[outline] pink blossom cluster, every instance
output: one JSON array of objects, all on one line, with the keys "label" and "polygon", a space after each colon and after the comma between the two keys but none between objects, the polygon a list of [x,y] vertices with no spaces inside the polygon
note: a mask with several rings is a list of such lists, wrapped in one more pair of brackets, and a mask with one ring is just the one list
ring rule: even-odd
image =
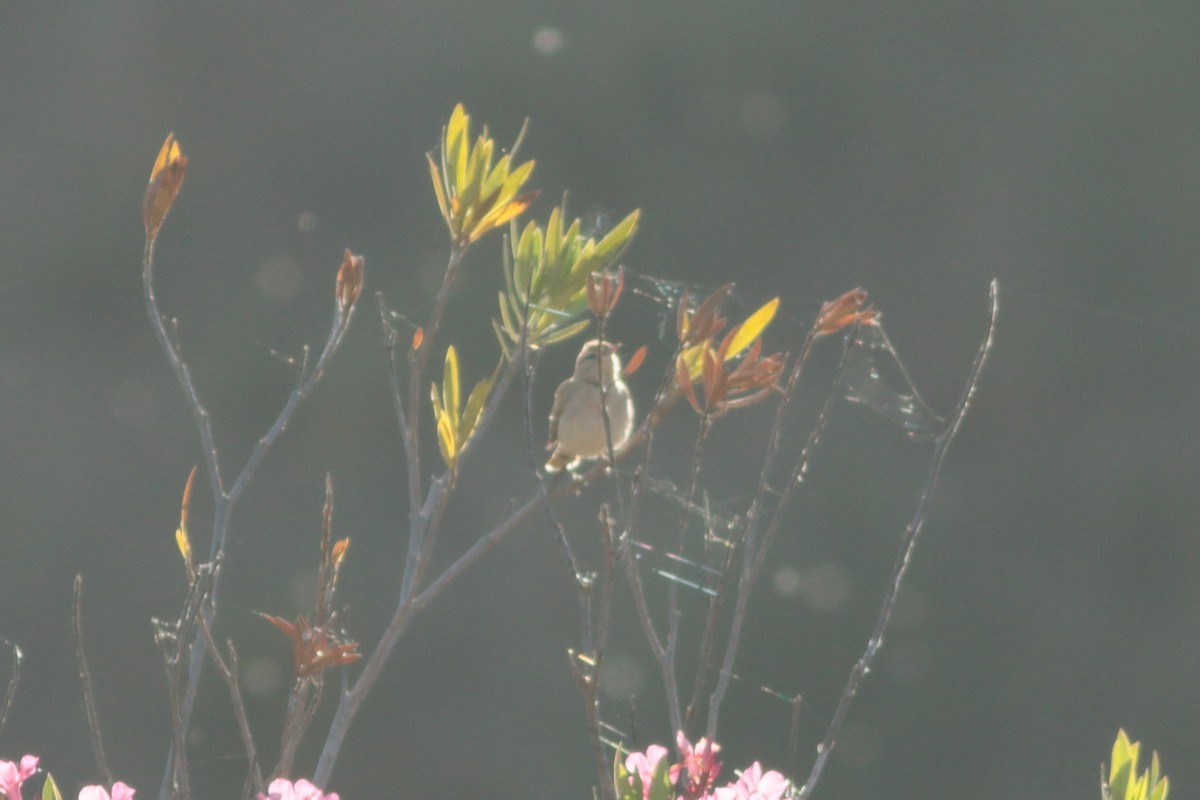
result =
[{"label": "pink blossom cluster", "polygon": [[19,764],[11,761],[0,761],[0,793],[8,800],[21,800],[21,786],[25,780],[36,773],[39,760],[38,756],[26,755],[20,760]]},{"label": "pink blossom cluster", "polygon": [[[713,786],[723,765],[715,759],[720,746],[704,737],[693,746],[681,731],[676,734],[676,743],[683,760],[669,767],[668,775],[672,786],[679,787],[682,793],[677,796],[677,800],[782,800],[789,787],[787,779],[777,771],[764,771],[757,761],[741,773],[737,780],[721,787]],[[648,800],[652,786],[652,779],[657,767],[668,751],[660,745],[650,745],[644,753],[631,753],[625,760],[626,769],[630,774],[630,787],[634,786],[634,776],[640,779],[644,800]],[[686,781],[680,786],[680,777],[685,775]]]},{"label": "pink blossom cluster", "polygon": [[[32,755],[26,755],[18,762],[0,760],[0,794],[7,800],[22,800],[21,788],[24,782],[38,771],[39,757]],[[111,792],[100,785],[89,785],[80,790],[77,800],[133,800],[135,790],[122,782],[116,782],[111,788]]]},{"label": "pink blossom cluster", "polygon": [[120,781],[113,784],[111,793],[99,785],[91,785],[82,788],[77,800],[133,800],[135,789]]},{"label": "pink blossom cluster", "polygon": [[[23,800],[21,789],[23,783],[38,771],[39,757],[27,754],[18,762],[0,760],[0,800]],[[336,793],[325,794],[315,785],[304,779],[295,781],[279,778],[270,783],[267,794],[258,793],[258,800],[341,800]],[[116,782],[110,790],[98,785],[89,785],[80,790],[77,800],[134,800],[135,789],[122,782]]]},{"label": "pink blossom cluster", "polygon": [[258,800],[339,800],[338,794],[334,793],[325,794],[315,785],[304,779],[293,782],[283,778],[279,778],[272,781],[268,788],[268,794],[258,793]]}]

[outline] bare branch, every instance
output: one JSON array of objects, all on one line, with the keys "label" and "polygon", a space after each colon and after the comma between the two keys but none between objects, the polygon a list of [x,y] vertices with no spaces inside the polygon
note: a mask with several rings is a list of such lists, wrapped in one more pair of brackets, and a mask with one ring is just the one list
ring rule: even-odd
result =
[{"label": "bare branch", "polygon": [[798,791],[797,797],[804,798],[810,797],[818,782],[830,753],[835,745],[843,722],[861,683],[881,647],[900,587],[907,570],[918,537],[924,525],[929,504],[947,452],[958,432],[976,391],[979,379],[993,345],[998,311],[998,283],[994,279],[990,287],[990,319],[987,333],[974,359],[963,393],[947,427],[937,436],[924,487],[913,516],[904,533],[890,584],[885,593],[875,625],[864,652],[851,671],[822,743],[818,746],[816,759],[805,783]]},{"label": "bare branch", "polygon": [[105,785],[112,785],[114,781],[103,745],[98,714],[94,697],[91,673],[86,660],[82,620],[82,590],[83,582],[82,575],[77,574],[74,583],[73,624],[77,660],[86,716],[95,763],[104,780]]},{"label": "bare branch", "polygon": [[784,414],[794,397],[817,334],[815,325],[807,336],[790,375],[783,397],[778,406],[755,496],[747,513],[741,546],[743,558],[737,593],[722,665],[713,691],[709,700],[706,734],[710,739],[715,739],[721,706],[729,684],[752,589],[765,555],[776,534],[790,495],[807,469],[813,451],[829,419],[835,402],[840,397],[845,364],[850,347],[849,335],[844,341],[842,354],[831,386],[821,411],[809,434],[791,475],[773,512],[772,519],[760,547],[757,542],[758,531],[773,469],[782,443]]}]

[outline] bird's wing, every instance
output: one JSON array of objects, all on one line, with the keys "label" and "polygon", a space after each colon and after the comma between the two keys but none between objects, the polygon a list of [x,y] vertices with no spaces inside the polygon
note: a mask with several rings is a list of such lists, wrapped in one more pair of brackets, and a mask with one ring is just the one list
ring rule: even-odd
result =
[{"label": "bird's wing", "polygon": [[552,407],[549,418],[549,425],[547,449],[552,450],[557,446],[558,436],[558,424],[564,410],[569,389],[570,378],[560,384],[556,390]]}]

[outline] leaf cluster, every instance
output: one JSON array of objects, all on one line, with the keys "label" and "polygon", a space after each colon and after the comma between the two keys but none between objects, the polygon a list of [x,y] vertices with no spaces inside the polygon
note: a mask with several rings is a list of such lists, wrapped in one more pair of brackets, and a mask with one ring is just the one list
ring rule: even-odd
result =
[{"label": "leaf cluster", "polygon": [[1140,746],[1138,742],[1131,743],[1125,730],[1121,728],[1113,745],[1112,760],[1107,781],[1104,780],[1103,769],[1101,787],[1103,800],[1166,800],[1170,783],[1166,776],[1161,774],[1158,756],[1156,752],[1152,754],[1149,770],[1139,773]]},{"label": "leaf cluster", "polygon": [[581,221],[576,219],[564,229],[566,215],[565,205],[553,209],[544,229],[531,220],[519,234],[514,224],[505,251],[504,269],[505,287],[499,294],[500,318],[492,323],[506,357],[523,338],[532,349],[564,341],[580,333],[589,321],[577,319],[588,309],[588,279],[591,274],[609,269],[622,254],[637,230],[641,211],[634,210],[598,241],[583,234]]},{"label": "leaf cluster", "polygon": [[[697,413],[711,417],[764,400],[774,388],[783,369],[785,358],[781,352],[763,356],[761,334],[774,318],[780,298],[773,298],[733,328],[716,345],[716,338],[728,321],[720,315],[720,307],[733,285],[728,283],[708,297],[690,314],[687,309],[686,297],[681,299],[677,320],[677,332],[681,349],[676,360],[675,383]],[[703,400],[696,390],[697,379],[702,384]]]},{"label": "leaf cluster", "polygon": [[493,382],[491,378],[481,379],[473,388],[468,396],[464,407],[461,401],[460,380],[457,354],[454,346],[450,345],[447,350],[443,373],[442,387],[440,393],[436,382],[431,385],[431,397],[437,429],[438,444],[444,461],[451,470],[455,468],[459,456],[469,441],[483,412]]},{"label": "leaf cluster", "polygon": [[429,153],[427,159],[438,204],[455,246],[465,248],[492,230],[510,221],[524,211],[537,196],[536,191],[517,195],[520,189],[533,170],[535,162],[531,160],[513,168],[513,160],[520,138],[510,151],[493,164],[496,145],[485,127],[473,146],[469,139],[469,118],[460,102],[455,108],[443,133],[440,149],[440,163]]}]

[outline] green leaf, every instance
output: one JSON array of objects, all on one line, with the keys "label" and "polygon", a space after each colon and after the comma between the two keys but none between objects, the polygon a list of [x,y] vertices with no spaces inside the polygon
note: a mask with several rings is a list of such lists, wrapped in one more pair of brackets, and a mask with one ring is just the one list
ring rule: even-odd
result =
[{"label": "green leaf", "polygon": [[553,266],[558,265],[562,240],[561,230],[562,222],[562,216],[560,208],[556,207],[551,212],[545,231],[545,263]]},{"label": "green leaf", "polygon": [[756,339],[773,319],[779,304],[779,298],[776,297],[765,304],[752,314],[740,325],[729,346],[725,356],[726,360],[730,360],[738,355]]},{"label": "green leaf", "polygon": [[445,414],[444,409],[442,404],[440,394],[436,382],[431,383],[431,403],[434,411],[435,419],[439,419]]},{"label": "green leaf", "polygon": [[443,399],[447,413],[453,416],[458,416],[461,408],[459,378],[459,369],[456,350],[454,346],[450,345],[447,350],[444,369],[443,384]]},{"label": "green leaf", "polygon": [[585,319],[576,322],[554,331],[540,338],[539,344],[543,346],[548,346],[565,341],[575,336],[581,332],[590,324],[590,320]]},{"label": "green leaf", "polygon": [[502,249],[503,256],[502,261],[502,270],[505,283],[505,290],[509,296],[516,296],[516,290],[513,278],[513,268],[514,270],[512,249],[508,245],[509,239],[506,235],[505,240],[505,245]]},{"label": "green leaf", "polygon": [[438,436],[439,448],[444,461],[449,468],[453,469],[456,463],[457,451],[453,432],[447,415],[443,415],[438,420],[437,430]]},{"label": "green leaf", "polygon": [[618,800],[642,800],[643,794],[639,777],[631,774],[626,767],[622,756],[627,754],[619,748],[614,754],[614,772],[613,776],[614,786]]},{"label": "green leaf", "polygon": [[433,159],[431,154],[427,153],[427,159],[433,185],[440,212],[445,220],[446,219],[448,223],[451,217],[443,186],[442,177]]},{"label": "green leaf", "polygon": [[511,159],[510,155],[506,154],[500,158],[490,170],[484,179],[481,186],[481,196],[486,198],[503,186],[504,180],[508,173]]},{"label": "green leaf", "polygon": [[536,282],[536,275],[540,270],[544,255],[543,233],[532,220],[526,227],[522,234],[514,265],[513,279],[517,295],[523,303],[528,301],[530,291]]},{"label": "green leaf", "polygon": [[494,205],[478,220],[474,237],[477,238],[489,231],[514,219],[526,210],[537,197],[537,192],[529,192],[502,204]]},{"label": "green leaf", "polygon": [[[562,236],[562,247],[560,247],[560,260],[565,263],[571,263],[578,258],[579,249],[583,244],[585,240],[580,233],[582,223],[577,217]],[[565,216],[565,207],[563,212]]]},{"label": "green leaf", "polygon": [[41,793],[41,800],[62,800],[61,794],[52,775],[48,773],[44,782]]},{"label": "green leaf", "polygon": [[[516,325],[509,311],[509,305],[510,299],[504,292],[498,293],[500,315],[502,324],[510,339],[514,341],[519,337],[519,326]],[[498,332],[500,327],[497,327]]]},{"label": "green leaf", "polygon": [[499,323],[493,319],[492,322],[493,328],[504,358],[507,362],[511,357],[511,350],[507,339],[501,328]]},{"label": "green leaf", "polygon": [[458,193],[466,181],[469,117],[465,112],[463,105],[459,102],[453,111],[445,134],[446,146],[446,160],[453,182],[453,192]]},{"label": "green leaf", "polygon": [[531,220],[526,225],[521,234],[514,253],[518,263],[523,262],[527,264],[535,262],[540,259],[542,247],[542,233],[536,222]]},{"label": "green leaf", "polygon": [[673,795],[672,786],[669,776],[670,759],[665,755],[658,761],[651,779],[651,784],[647,800],[672,800]]},{"label": "green leaf", "polygon": [[460,432],[464,445],[468,442],[483,412],[492,384],[491,379],[483,379],[474,386],[467,400],[460,426]]},{"label": "green leaf", "polygon": [[491,160],[494,144],[492,140],[481,135],[470,152],[465,183],[461,190],[460,202],[462,206],[477,211],[474,207],[481,194],[482,183]]},{"label": "green leaf", "polygon": [[502,183],[500,194],[498,202],[502,202],[512,197],[515,197],[517,192],[531,174],[535,166],[535,161],[531,160],[517,167],[505,177]]},{"label": "green leaf", "polygon": [[596,269],[604,269],[621,255],[637,230],[640,217],[640,209],[633,211],[604,236],[594,249],[592,256],[599,265]]}]

